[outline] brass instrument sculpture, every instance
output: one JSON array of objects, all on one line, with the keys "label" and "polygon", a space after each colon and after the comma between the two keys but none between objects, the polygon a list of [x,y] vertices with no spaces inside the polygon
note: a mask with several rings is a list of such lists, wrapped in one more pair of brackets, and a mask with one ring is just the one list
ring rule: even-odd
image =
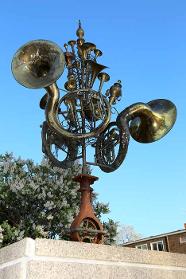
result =
[{"label": "brass instrument sculpture", "polygon": [[[151,101],[147,103],[137,103],[130,106],[118,114],[115,121],[110,120],[117,112],[114,106],[121,99],[122,93],[122,88],[121,81],[115,82],[103,95],[103,85],[110,80],[110,76],[102,70],[108,68],[96,61],[102,54],[101,50],[97,49],[96,45],[90,42],[85,42],[84,36],[84,32],[79,21],[79,27],[76,32],[78,39],[69,41],[68,44],[64,44],[65,52],[53,42],[42,40],[31,41],[20,48],[16,53],[12,62],[12,71],[15,78],[22,85],[29,88],[45,88],[46,92],[40,102],[40,108],[45,110],[46,119],[43,123],[42,128],[42,150],[54,165],[63,168],[70,168],[76,159],[82,159],[82,175],[74,179],[80,183],[80,190],[82,194],[82,201],[80,213],[71,226],[72,239],[80,241],[87,241],[97,243],[103,242],[103,227],[92,211],[90,204],[92,188],[90,186],[97,178],[87,174],[87,165],[93,165],[98,166],[105,172],[111,172],[116,170],[122,163],[125,158],[128,147],[130,135],[137,141],[143,143],[149,143],[160,139],[167,134],[174,124],[176,119],[176,107],[171,101],[162,99]],[[66,66],[67,72],[67,80],[64,85],[64,94],[60,98],[60,90],[57,85],[57,81],[62,74]],[[94,162],[88,162],[86,152],[87,146],[91,147],[95,149],[95,158]],[[59,159],[56,152],[53,152],[53,146],[56,150],[64,152],[64,158]],[[97,78],[100,83],[97,91],[92,88]]]}]

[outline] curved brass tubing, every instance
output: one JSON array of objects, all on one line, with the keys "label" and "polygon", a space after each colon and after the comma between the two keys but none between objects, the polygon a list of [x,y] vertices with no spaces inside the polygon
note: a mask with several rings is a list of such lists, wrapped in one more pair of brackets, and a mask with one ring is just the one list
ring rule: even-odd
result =
[{"label": "curved brass tubing", "polygon": [[[83,139],[97,136],[98,135],[106,128],[110,120],[110,117],[111,113],[109,104],[107,104],[107,115],[104,120],[103,125],[99,126],[92,131],[88,133],[85,134],[81,133],[82,134],[73,133],[63,128],[61,124],[60,123],[58,116],[59,95],[59,90],[56,83],[54,83],[45,88],[48,94],[48,101],[45,110],[46,119],[50,128],[60,136],[63,136],[68,138],[72,138],[75,140]],[[107,101],[106,99],[105,97],[105,101]]]},{"label": "curved brass tubing", "polygon": [[163,99],[157,99],[146,103],[148,104],[142,103],[136,103],[123,110],[117,117],[117,122],[118,126],[128,126],[131,136],[137,141],[141,143],[150,143],[160,139],[164,136],[170,131],[174,124],[176,120],[177,110],[176,112],[176,107],[171,101]]}]

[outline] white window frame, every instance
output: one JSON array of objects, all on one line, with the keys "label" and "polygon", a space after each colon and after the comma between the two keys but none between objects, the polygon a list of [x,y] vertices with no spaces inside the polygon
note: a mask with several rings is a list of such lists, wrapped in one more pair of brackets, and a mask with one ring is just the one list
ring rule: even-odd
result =
[{"label": "white window frame", "polygon": [[165,251],[165,247],[164,242],[163,240],[158,240],[160,241],[155,241],[150,243],[151,250],[156,251],[160,251],[160,250],[156,249],[158,250],[154,250],[153,248],[153,244],[157,244],[157,248],[158,248],[158,243],[161,243],[163,246],[163,250],[161,250],[162,251]]},{"label": "white window frame", "polygon": [[[135,246],[135,248],[143,250],[148,250],[148,246],[147,243],[143,243],[145,244],[140,244]],[[143,249],[145,248],[141,248],[145,246],[147,248]]]}]

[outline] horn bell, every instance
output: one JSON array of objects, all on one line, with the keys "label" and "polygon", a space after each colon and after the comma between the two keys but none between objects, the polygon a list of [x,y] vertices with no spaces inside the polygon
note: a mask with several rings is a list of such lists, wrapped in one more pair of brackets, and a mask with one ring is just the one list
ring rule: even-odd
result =
[{"label": "horn bell", "polygon": [[15,54],[13,58],[11,67],[14,78],[22,85],[28,88],[40,88],[49,86],[53,83],[60,77],[64,70],[65,64],[65,59],[64,54],[60,47],[56,44],[51,41],[45,40],[34,40],[27,43],[20,48]]},{"label": "horn bell", "polygon": [[163,99],[157,99],[147,103],[147,108],[144,109],[144,113],[143,114],[143,110],[139,112],[139,117],[137,111],[135,114],[136,117],[133,118],[130,123],[129,126],[130,133],[133,138],[137,141],[141,143],[150,143],[158,140],[165,136],[171,129],[173,126],[176,120],[177,112],[176,107],[171,101]]}]

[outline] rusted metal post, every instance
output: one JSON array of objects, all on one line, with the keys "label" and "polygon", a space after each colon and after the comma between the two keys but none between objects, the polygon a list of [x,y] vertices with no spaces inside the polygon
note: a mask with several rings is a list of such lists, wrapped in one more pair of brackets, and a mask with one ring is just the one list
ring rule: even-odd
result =
[{"label": "rusted metal post", "polygon": [[81,192],[81,198],[80,209],[79,213],[75,218],[71,226],[70,231],[71,240],[76,241],[94,243],[103,243],[103,236],[104,234],[103,227],[99,220],[95,215],[92,205],[92,192],[93,190],[91,186],[94,182],[98,180],[98,177],[93,176],[86,174],[81,174],[77,176],[73,179],[73,180],[80,183],[80,187],[79,191]]}]

